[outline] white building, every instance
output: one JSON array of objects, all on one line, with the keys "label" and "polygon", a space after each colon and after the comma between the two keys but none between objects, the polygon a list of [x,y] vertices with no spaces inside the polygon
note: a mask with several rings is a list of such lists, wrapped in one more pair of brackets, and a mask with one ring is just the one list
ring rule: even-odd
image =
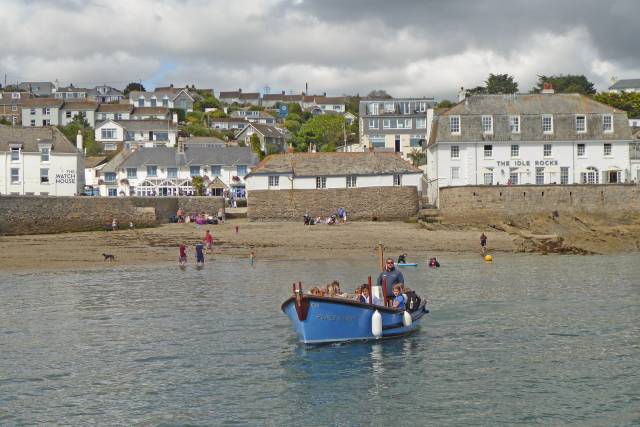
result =
[{"label": "white building", "polygon": [[21,128],[0,126],[0,193],[15,195],[36,195],[69,196],[80,194],[84,186],[84,157],[81,150],[77,149],[56,127],[36,128]]},{"label": "white building", "polygon": [[615,81],[613,85],[608,88],[609,92],[615,93],[626,92],[640,92],[640,79],[623,79]]},{"label": "white building", "polygon": [[170,120],[124,120],[116,121],[110,119],[98,124],[95,129],[95,140],[103,145],[105,151],[112,151],[117,149],[118,145],[122,145],[126,148],[139,147],[155,147],[160,146],[175,147],[177,138],[177,125]]},{"label": "white building", "polygon": [[245,183],[244,178],[258,162],[257,156],[247,147],[213,146],[215,147],[188,147],[182,152],[166,147],[141,148],[131,151],[124,151],[102,168],[99,181],[101,195],[108,196],[171,196],[195,194],[192,179],[197,176],[204,179],[207,195],[221,196],[225,189],[237,197],[243,197],[245,193]]},{"label": "white building", "polygon": [[246,177],[246,184],[249,197],[252,190],[328,189],[333,188],[348,188],[406,186],[415,186],[419,192],[422,191],[422,180],[423,172],[404,160],[398,155],[394,153],[366,152],[364,153],[289,153],[269,156]]},{"label": "white building", "polygon": [[427,175],[430,183],[429,196],[431,201],[437,203],[437,191],[439,187],[468,185],[577,184],[619,183],[630,179],[629,147],[631,136],[625,112],[578,94],[554,94],[552,89],[540,94],[486,95],[470,96],[436,117],[427,150]]}]

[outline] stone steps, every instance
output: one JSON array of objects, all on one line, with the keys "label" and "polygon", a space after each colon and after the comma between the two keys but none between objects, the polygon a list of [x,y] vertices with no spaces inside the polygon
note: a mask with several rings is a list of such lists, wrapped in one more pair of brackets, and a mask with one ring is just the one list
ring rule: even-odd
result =
[{"label": "stone steps", "polygon": [[246,218],[247,216],[247,207],[243,207],[233,208],[227,207],[229,208],[225,208],[225,215],[227,219],[231,219]]},{"label": "stone steps", "polygon": [[419,220],[429,223],[441,223],[442,219],[441,213],[439,209],[432,207],[428,207],[430,208],[425,208],[421,209],[418,213]]}]

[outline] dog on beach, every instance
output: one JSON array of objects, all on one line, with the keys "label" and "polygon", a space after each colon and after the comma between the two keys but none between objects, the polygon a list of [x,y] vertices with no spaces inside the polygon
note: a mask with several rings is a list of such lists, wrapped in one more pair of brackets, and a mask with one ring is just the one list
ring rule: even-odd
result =
[{"label": "dog on beach", "polygon": [[116,260],[116,259],[115,255],[111,254],[102,253],[103,257],[104,257],[104,261],[109,261],[111,262]]}]

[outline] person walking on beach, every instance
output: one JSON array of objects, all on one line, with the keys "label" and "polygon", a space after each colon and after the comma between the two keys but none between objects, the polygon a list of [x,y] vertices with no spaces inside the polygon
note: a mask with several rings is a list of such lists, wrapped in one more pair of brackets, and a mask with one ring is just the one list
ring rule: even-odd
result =
[{"label": "person walking on beach", "polygon": [[111,223],[112,229],[112,231],[116,231],[118,228],[118,222],[116,218],[114,217],[112,220],[112,225]]},{"label": "person walking on beach", "polygon": [[206,232],[203,240],[205,245],[206,245],[207,253],[208,253],[212,250],[213,242],[213,237],[208,229]]},{"label": "person walking on beach", "polygon": [[187,259],[186,250],[186,246],[184,241],[182,241],[179,246],[179,262],[180,266],[182,266],[186,265]]},{"label": "person walking on beach", "polygon": [[482,247],[482,253],[485,254],[487,249],[486,244],[487,246],[487,237],[484,232],[483,232],[480,237],[481,249]]}]

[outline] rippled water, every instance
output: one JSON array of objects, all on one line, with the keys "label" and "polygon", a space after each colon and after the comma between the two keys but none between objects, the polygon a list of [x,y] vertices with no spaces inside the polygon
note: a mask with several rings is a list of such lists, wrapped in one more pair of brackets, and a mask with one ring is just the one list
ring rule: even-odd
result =
[{"label": "rippled water", "polygon": [[106,271],[0,275],[0,425],[48,424],[73,425],[493,425],[497,424],[606,425],[640,425],[640,256],[636,255],[586,257],[498,256],[492,265],[474,258],[442,259],[441,269],[405,269],[408,284],[429,298],[432,313],[424,318],[421,330],[407,338],[382,342],[306,348],[299,345],[280,307],[294,280],[322,282],[337,279],[350,288],[365,280],[375,263],[334,261],[308,264],[225,262],[208,264],[204,270],[113,267]]}]

